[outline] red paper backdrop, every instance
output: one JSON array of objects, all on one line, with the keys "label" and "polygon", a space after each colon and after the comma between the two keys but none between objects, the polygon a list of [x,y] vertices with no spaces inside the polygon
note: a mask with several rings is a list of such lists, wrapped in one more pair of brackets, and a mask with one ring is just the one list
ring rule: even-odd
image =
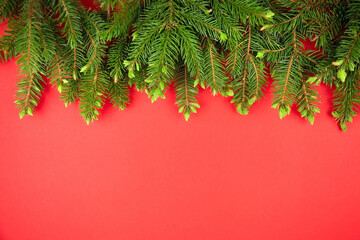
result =
[{"label": "red paper backdrop", "polygon": [[175,106],[175,96],[173,88],[166,93],[167,99],[152,103],[145,94],[131,90],[131,103],[126,111],[120,112],[106,103],[99,120],[88,127],[79,115],[78,103],[65,108],[56,89],[48,86],[34,117],[27,116],[21,121],[14,103],[15,85],[18,74],[15,61],[0,64],[1,85],[0,90],[0,159],[0,240],[110,240],[115,239],[138,240],[216,240],[220,239],[233,240],[245,239],[254,240],[360,240],[360,121],[357,117],[354,124],[350,124],[348,132],[341,132],[331,116],[331,90],[324,86],[320,86],[321,113],[317,116],[313,127],[295,111],[280,121],[277,111],[271,108],[271,88],[267,88],[265,98],[260,102],[255,103],[247,117],[237,114],[229,99],[219,96],[213,97],[208,90],[201,90],[199,95],[200,111],[186,122]]}]

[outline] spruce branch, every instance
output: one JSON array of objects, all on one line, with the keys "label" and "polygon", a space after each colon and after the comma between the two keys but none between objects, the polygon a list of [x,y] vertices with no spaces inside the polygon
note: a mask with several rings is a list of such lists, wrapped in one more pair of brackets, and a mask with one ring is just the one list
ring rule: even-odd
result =
[{"label": "spruce branch", "polygon": [[102,29],[102,38],[108,41],[112,40],[112,39],[121,37],[128,34],[131,26],[138,17],[146,1],[137,0],[119,1],[113,1],[101,0],[100,3],[102,8],[106,11],[108,20],[105,25]]},{"label": "spruce branch", "polygon": [[349,73],[345,82],[339,82],[334,93],[334,110],[332,114],[336,119],[340,126],[343,131],[347,131],[347,123],[353,121],[353,117],[357,115],[357,111],[360,100],[360,71],[358,66],[357,69]]},{"label": "spruce branch", "polygon": [[79,50],[78,49],[83,43],[83,38],[81,22],[82,22],[81,16],[81,12],[84,11],[83,9],[77,0],[48,0],[49,6],[54,9],[54,16],[57,15],[57,19],[61,26],[61,34],[67,38],[67,42],[72,50],[73,61],[72,73],[74,80],[78,79],[78,72],[79,62],[78,58],[79,58],[78,54]]},{"label": "spruce branch", "polygon": [[179,45],[177,34],[169,28],[164,30],[165,32],[154,42],[154,46],[158,51],[151,55],[149,59],[148,76],[145,82],[147,82],[150,89],[149,95],[154,102],[158,97],[165,98],[164,92],[166,88],[169,84],[173,78],[174,71],[175,67],[176,56],[178,55],[178,50],[177,46]]},{"label": "spruce branch", "polygon": [[186,64],[183,64],[185,65],[179,67],[175,78],[176,96],[176,103],[179,107],[179,113],[183,113],[186,121],[189,119],[191,113],[195,113],[197,112],[196,108],[200,108],[200,105],[198,103],[196,98],[198,93],[198,89],[194,86],[194,79],[190,76],[186,66]]},{"label": "spruce branch", "polygon": [[116,82],[109,80],[108,82],[107,91],[107,95],[114,107],[120,109],[118,110],[123,110],[126,108],[130,101],[129,95],[129,91],[127,79],[125,78],[126,79],[122,79],[117,82]]},{"label": "spruce branch", "polygon": [[219,92],[224,96],[232,95],[228,82],[229,82],[229,78],[225,74],[222,64],[222,60],[214,43],[209,38],[205,38],[203,46],[204,46],[204,73],[203,78],[205,81],[207,86],[209,86],[211,90],[213,95],[215,95]]},{"label": "spruce branch", "polygon": [[0,0],[0,23],[4,22],[2,21],[14,17],[18,13],[21,0]]},{"label": "spruce branch", "polygon": [[313,84],[306,81],[305,77],[303,74],[301,81],[301,86],[297,95],[296,98],[298,109],[299,113],[300,112],[301,116],[308,120],[311,124],[313,124],[315,119],[315,114],[320,112],[319,107],[315,104],[320,101],[317,99],[318,95],[317,91],[314,88]]},{"label": "spruce branch", "polygon": [[89,72],[84,75],[81,83],[80,90],[81,91],[80,96],[80,108],[81,112],[80,113],[83,117],[87,124],[90,124],[93,120],[97,120],[100,113],[99,111],[103,106],[105,100],[105,96],[107,84],[109,80],[107,79],[107,75],[100,67],[96,67],[94,72]]},{"label": "spruce branch", "polygon": [[300,64],[296,61],[298,60],[297,56],[298,52],[298,42],[296,29],[294,28],[292,31],[292,43],[290,59],[286,58],[281,62],[276,74],[275,89],[274,98],[272,108],[279,108],[279,113],[280,119],[289,114],[290,114],[291,106],[295,102],[294,96],[297,91],[299,87],[299,83],[296,80],[301,78],[301,72],[297,71],[300,69],[295,65]]},{"label": "spruce branch", "polygon": [[0,37],[0,58],[2,62],[5,62],[15,57],[16,53],[15,48],[15,40],[16,36],[20,30],[21,24],[17,24],[16,25],[14,21],[9,21],[7,27],[8,29],[4,31],[6,33]]},{"label": "spruce branch", "polygon": [[227,68],[230,73],[230,75],[233,79],[234,97],[232,101],[235,105],[238,112],[244,115],[248,114],[250,106],[257,100],[258,100],[263,96],[262,91],[265,84],[265,80],[263,71],[264,65],[260,59],[255,59],[253,47],[254,48],[253,44],[256,40],[253,34],[254,29],[250,19],[248,18],[244,36],[241,45],[237,43],[232,49],[234,50],[229,55]]},{"label": "spruce branch", "polygon": [[40,100],[44,82],[41,75],[44,71],[43,65],[44,59],[41,54],[44,50],[44,45],[43,47],[41,28],[35,27],[43,21],[43,13],[39,1],[29,0],[23,2],[22,6],[20,22],[21,22],[21,27],[15,37],[16,52],[19,57],[17,61],[21,74],[25,76],[17,82],[18,89],[15,102],[19,108],[19,115],[21,119],[25,114],[32,115],[34,110]]}]

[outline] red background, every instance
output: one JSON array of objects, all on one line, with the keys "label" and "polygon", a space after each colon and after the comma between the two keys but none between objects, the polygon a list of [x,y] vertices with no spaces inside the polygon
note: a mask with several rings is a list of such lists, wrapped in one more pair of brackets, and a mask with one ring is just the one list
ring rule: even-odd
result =
[{"label": "red background", "polygon": [[262,240],[360,240],[360,125],[357,117],[347,132],[341,132],[331,115],[331,89],[320,85],[321,112],[317,116],[313,127],[295,111],[280,121],[277,111],[271,108],[271,88],[267,88],[265,98],[260,102],[255,103],[247,117],[237,114],[229,99],[220,96],[212,97],[209,91],[201,89],[199,99],[201,107],[199,113],[191,116],[188,123],[177,111],[174,90],[169,90],[166,95],[167,99],[152,103],[146,94],[131,90],[131,103],[126,111],[120,112],[107,103],[102,112],[99,121],[87,126],[80,116],[77,104],[65,108],[56,89],[48,86],[34,117],[27,116],[21,121],[14,103],[15,85],[18,74],[15,61],[0,64],[1,85],[0,90],[0,159],[0,240],[79,240],[110,240],[115,239],[138,240],[213,240],[217,239],[236,240],[243,239]]}]

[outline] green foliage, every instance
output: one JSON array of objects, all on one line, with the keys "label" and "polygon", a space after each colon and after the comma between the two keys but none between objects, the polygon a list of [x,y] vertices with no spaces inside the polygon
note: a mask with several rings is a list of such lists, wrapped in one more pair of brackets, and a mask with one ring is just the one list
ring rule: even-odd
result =
[{"label": "green foliage", "polygon": [[128,34],[131,26],[140,14],[142,8],[145,1],[137,0],[120,1],[114,0],[101,0],[100,3],[101,8],[106,11],[107,17],[107,21],[105,25],[101,30],[102,32],[101,37],[109,41],[110,40],[121,37]]},{"label": "green foliage", "polygon": [[272,9],[275,9],[275,23],[269,24],[262,27],[261,30],[266,32],[268,38],[268,42],[264,44],[264,49],[257,54],[257,58],[264,58],[271,64],[274,79],[274,98],[272,107],[278,109],[280,118],[290,114],[291,106],[296,103],[301,116],[307,118],[312,124],[314,121],[314,114],[319,111],[316,106],[317,99],[317,93],[307,80],[309,74],[316,72],[316,68],[320,66],[318,62],[319,55],[315,50],[305,51],[303,44],[307,37],[312,37],[315,33],[313,29],[318,29],[329,22],[328,16],[336,5],[333,1],[312,1],[280,1],[270,4]]},{"label": "green foliage", "polygon": [[335,13],[333,18],[338,19],[334,28],[331,24],[333,34],[328,34],[326,41],[332,43],[328,45],[333,49],[325,55],[320,67],[316,69],[316,73],[317,82],[321,81],[331,86],[335,86],[334,99],[334,108],[333,115],[339,123],[344,132],[347,128],[346,124],[354,119],[352,117],[356,115],[356,110],[359,103],[359,82],[360,46],[360,2],[355,0],[353,1],[346,1],[338,3],[335,9],[337,12]]},{"label": "green foliage", "polygon": [[53,15],[56,16],[55,14],[58,14],[57,19],[62,26],[61,31],[62,35],[67,38],[69,44],[72,49],[82,44],[82,31],[81,6],[77,0],[47,0],[48,4],[55,10]]},{"label": "green foliage", "polygon": [[176,96],[176,103],[179,107],[179,112],[184,114],[185,119],[187,122],[189,118],[191,113],[195,113],[197,112],[196,108],[200,108],[200,105],[198,103],[196,98],[198,93],[198,89],[194,86],[194,80],[190,75],[188,70],[186,64],[185,65],[178,67],[177,73],[175,78]]},{"label": "green foliage", "polygon": [[104,22],[100,15],[99,15],[94,12],[84,12],[84,24],[82,25],[85,32],[85,36],[84,41],[87,50],[86,55],[87,60],[85,65],[81,68],[80,72],[85,73],[88,71],[93,72],[97,71],[98,68],[102,65],[105,54],[106,47],[103,43],[102,39],[100,35],[100,30],[104,27]]},{"label": "green foliage", "polygon": [[4,18],[6,19],[14,15],[16,15],[19,10],[19,6],[21,2],[20,0],[8,1],[10,0],[0,0],[0,16],[2,16],[0,20],[2,22]]},{"label": "green foliage", "polygon": [[302,76],[300,90],[299,88],[298,92],[296,96],[296,99],[298,107],[298,111],[300,112],[301,116],[305,118],[312,124],[314,123],[315,118],[315,114],[320,112],[320,111],[316,104],[316,103],[320,101],[317,99],[318,95],[317,91],[314,88],[313,84],[306,81],[305,76]]},{"label": "green foliage", "polygon": [[360,69],[358,66],[355,71],[350,72],[345,82],[338,83],[336,89],[334,93],[334,110],[332,114],[336,119],[339,123],[343,131],[347,130],[347,123],[353,121],[353,117],[356,116],[357,105],[360,103]]},{"label": "green foliage", "polygon": [[215,37],[219,37],[223,34],[209,17],[205,10],[208,4],[204,1],[197,1],[195,4],[191,2],[172,0],[160,0],[151,3],[144,11],[144,13],[135,25],[136,29],[133,35],[133,42],[130,49],[128,58],[124,63],[128,69],[130,78],[135,78],[135,72],[140,70],[140,68],[146,68],[146,77],[145,81],[147,86],[149,95],[154,102],[158,97],[165,98],[164,92],[173,79],[174,75],[175,65],[180,61],[184,61],[191,77],[200,78],[203,73],[200,44],[200,40],[196,33],[199,35],[203,34]]},{"label": "green foliage", "polygon": [[129,89],[126,81],[122,80],[118,82],[110,81],[108,81],[107,92],[107,94],[113,106],[121,110],[124,110],[129,102],[130,102],[129,93]]},{"label": "green foliage", "polygon": [[127,51],[126,51],[129,44],[129,41],[127,41],[127,38],[122,38],[120,39],[116,39],[110,47],[108,57],[109,57],[108,64],[108,68],[110,72],[110,76],[114,79],[114,83],[120,81],[118,80],[124,78],[126,74],[126,69],[122,62],[124,62]]},{"label": "green foliage", "polygon": [[15,49],[15,38],[21,27],[21,25],[15,23],[11,21],[12,22],[9,22],[7,26],[7,30],[5,30],[5,34],[1,36],[0,41],[0,47],[1,51],[0,58],[3,62],[5,62],[10,59],[15,57],[16,54]]},{"label": "green foliage", "polygon": [[224,96],[228,96],[230,89],[228,85],[229,79],[224,73],[222,62],[223,62],[214,43],[207,37],[205,40],[203,53],[204,52],[203,77],[204,81],[205,81],[207,86],[209,86],[214,96],[218,91]]},{"label": "green foliage", "polygon": [[100,113],[99,111],[103,106],[106,92],[107,82],[108,82],[107,75],[103,70],[98,67],[93,72],[89,72],[85,74],[82,80],[80,88],[81,93],[80,94],[80,108],[81,112],[80,113],[83,117],[87,124],[88,124],[94,120],[97,120]]},{"label": "green foliage", "polygon": [[237,40],[231,48],[231,52],[228,56],[227,63],[227,70],[233,79],[234,97],[232,101],[235,105],[237,110],[240,114],[247,115],[250,107],[255,101],[260,99],[263,95],[262,91],[265,85],[264,70],[264,64],[261,59],[256,59],[254,55],[254,50],[257,39],[256,34],[260,34],[260,32],[255,30],[249,19],[248,19],[243,38]]},{"label": "green foliage", "polygon": [[20,56],[17,61],[20,71],[23,76],[17,83],[18,90],[15,103],[19,106],[20,110],[18,111],[21,119],[25,114],[32,115],[40,100],[41,92],[43,88],[42,84],[43,80],[41,74],[44,70],[43,64],[45,59],[41,53],[45,51],[45,44],[35,44],[34,42],[43,42],[44,40],[41,29],[44,16],[40,3],[35,4],[31,1],[24,1],[22,4],[21,14],[19,30],[16,34],[14,40],[14,46],[16,46],[15,54]]},{"label": "green foliage", "polygon": [[[0,0],[1,21],[6,21],[8,27],[0,38],[1,61],[16,58],[21,76],[17,84],[18,88],[15,103],[19,106],[19,116],[32,115],[41,98],[42,92],[49,77],[51,85],[55,86],[66,106],[79,100],[81,114],[88,124],[97,118],[107,97],[117,109],[124,110],[130,101],[129,86],[148,94],[152,101],[165,97],[166,91],[172,83],[176,90],[176,103],[186,119],[200,107],[196,99],[199,87],[209,88],[213,95],[219,94],[232,97],[231,101],[240,114],[248,114],[252,105],[264,96],[264,88],[267,84],[265,73],[268,65],[273,80],[273,107],[279,110],[280,119],[289,114],[295,104],[302,117],[313,124],[315,116],[319,112],[316,85],[323,83],[335,88],[333,114],[343,130],[356,114],[359,102],[360,36],[360,2],[356,0],[299,0],[295,1],[283,0],[96,0],[100,7],[96,10],[85,9],[78,0]],[[304,50],[304,42],[312,40],[318,50]]]}]

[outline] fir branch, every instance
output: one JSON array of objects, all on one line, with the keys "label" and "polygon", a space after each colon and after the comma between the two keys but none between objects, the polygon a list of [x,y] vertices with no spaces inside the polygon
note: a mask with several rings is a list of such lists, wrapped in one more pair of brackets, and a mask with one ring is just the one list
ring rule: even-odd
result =
[{"label": "fir branch", "polygon": [[198,111],[195,109],[200,107],[196,99],[198,93],[198,89],[194,86],[194,79],[190,76],[186,66],[186,64],[184,65],[179,67],[175,78],[176,96],[176,103],[179,107],[179,112],[184,114],[184,115],[186,122],[189,118],[191,113],[195,113]]},{"label": "fir branch", "polygon": [[228,96],[229,91],[229,87],[227,83],[229,80],[224,71],[223,72],[223,67],[221,63],[221,59],[213,42],[209,38],[205,38],[204,43],[205,47],[204,48],[204,73],[203,78],[206,82],[207,86],[209,86],[211,90],[213,95],[219,92],[224,96]]},{"label": "fir branch", "polygon": [[237,45],[235,46],[240,52],[234,51],[237,55],[231,57],[234,59],[238,59],[236,63],[230,62],[228,68],[231,67],[230,75],[233,79],[234,97],[231,102],[236,104],[235,105],[238,112],[245,115],[249,113],[249,108],[254,102],[262,97],[262,90],[265,83],[263,72],[264,65],[261,60],[258,59],[254,60],[253,51],[253,42],[256,41],[256,36],[254,39],[253,32],[253,27],[249,17],[246,28],[246,34],[242,43],[242,45]]},{"label": "fir branch", "polygon": [[149,66],[147,70],[149,76],[145,80],[149,85],[150,90],[149,95],[152,99],[153,102],[159,97],[165,98],[164,92],[166,88],[173,78],[174,71],[175,67],[175,62],[178,54],[178,50],[177,46],[179,45],[177,34],[169,27],[154,43],[154,46],[158,51],[151,55],[149,59]]},{"label": "fir branch", "polygon": [[180,26],[177,28],[178,30],[180,41],[180,52],[184,62],[187,64],[187,71],[189,72],[190,76],[194,77],[198,80],[197,81],[201,80],[201,75],[202,77],[203,70],[201,62],[201,52],[200,47],[199,40],[191,31],[184,27]]},{"label": "fir branch", "polygon": [[347,123],[351,122],[353,121],[353,117],[357,115],[356,111],[360,102],[360,69],[358,66],[356,71],[350,72],[345,82],[338,83],[336,89],[334,93],[334,110],[332,114],[336,119],[340,126],[343,131],[347,131]]},{"label": "fir branch", "polygon": [[301,74],[298,67],[295,66],[299,63],[295,62],[298,53],[297,33],[295,28],[293,27],[291,37],[292,37],[291,48],[291,55],[289,60],[284,60],[284,62],[279,62],[283,65],[287,67],[282,67],[280,68],[276,78],[275,85],[275,91],[273,103],[272,108],[279,108],[279,113],[280,119],[287,115],[290,114],[291,106],[294,102],[294,94],[298,88],[297,84],[298,84],[297,80]]},{"label": "fir branch", "polygon": [[74,48],[79,44],[81,44],[80,23],[81,22],[80,17],[79,10],[79,6],[75,0],[61,0],[57,1],[54,1],[56,10],[60,13],[58,19],[62,22],[60,23],[64,23],[63,34],[68,37],[68,41],[71,47]]},{"label": "fir branch", "polygon": [[104,29],[102,35],[103,39],[109,40],[123,36],[128,34],[130,28],[133,23],[138,16],[143,3],[139,0],[133,0],[131,1],[126,1],[126,4],[117,4],[121,5],[112,10],[110,8],[110,4],[103,4],[107,9],[108,20],[110,20],[105,24]]},{"label": "fir branch", "polygon": [[98,119],[99,111],[103,106],[106,91],[107,81],[108,83],[107,75],[100,68],[96,68],[93,73],[89,72],[90,73],[85,74],[82,80],[80,88],[81,93],[80,96],[80,108],[81,112],[80,113],[83,117],[87,124],[93,121]]},{"label": "fir branch", "polygon": [[117,82],[111,81],[108,82],[107,90],[107,94],[110,100],[114,107],[120,109],[118,110],[123,110],[126,108],[130,101],[129,94],[129,90],[128,85],[126,79],[122,79]]},{"label": "fir branch", "polygon": [[0,57],[3,62],[5,62],[10,59],[14,58],[16,54],[15,47],[15,42],[16,36],[20,30],[21,24],[15,24],[14,21],[9,21],[8,26],[7,24],[8,30],[5,30],[5,34],[0,37]]},{"label": "fir branch", "polygon": [[127,49],[129,44],[128,39],[122,38],[121,39],[117,39],[111,44],[109,48],[109,52],[108,57],[109,55],[108,64],[108,68],[110,71],[110,75],[114,80],[115,84],[116,83],[120,80],[119,79],[123,78],[126,72],[126,69],[123,63],[127,54]]},{"label": "fir branch", "polygon": [[25,114],[32,115],[35,108],[40,100],[43,80],[40,74],[43,70],[43,58],[40,54],[43,50],[40,29],[35,27],[42,19],[41,6],[38,1],[29,0],[24,2],[22,6],[22,16],[20,20],[22,22],[18,33],[15,39],[15,46],[17,46],[17,52],[19,55],[17,62],[19,64],[19,68],[24,77],[17,83],[18,91],[15,103],[20,107],[19,114],[21,119]]},{"label": "fir branch", "polygon": [[298,94],[296,98],[297,99],[298,111],[300,112],[301,116],[307,119],[312,124],[314,123],[315,117],[314,119],[315,114],[320,112],[320,111],[316,104],[320,100],[317,100],[318,95],[317,91],[315,91],[314,87],[311,83],[307,82],[304,76],[302,76],[301,81],[301,87]]},{"label": "fir branch", "polygon": [[74,103],[79,98],[81,94],[80,90],[81,82],[73,79],[68,79],[70,80],[65,80],[63,86],[61,90],[61,94],[60,99],[63,100],[66,107],[70,104]]}]

